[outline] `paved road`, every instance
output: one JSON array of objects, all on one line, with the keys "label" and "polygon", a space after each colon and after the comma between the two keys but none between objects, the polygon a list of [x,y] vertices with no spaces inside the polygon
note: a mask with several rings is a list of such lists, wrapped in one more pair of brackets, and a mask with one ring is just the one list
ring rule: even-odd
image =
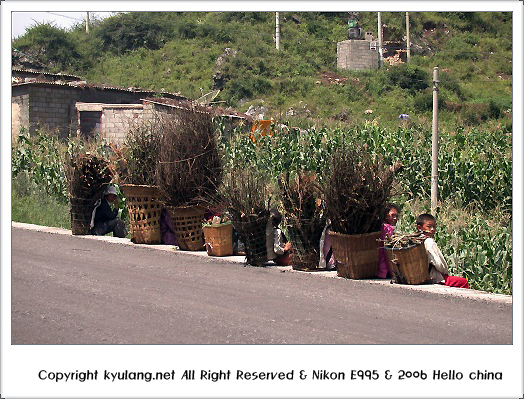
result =
[{"label": "paved road", "polygon": [[362,281],[319,277],[304,273],[288,272],[272,267],[259,268],[224,261],[219,258],[198,257],[180,252],[169,252],[67,236],[12,228],[12,344],[512,344],[512,305],[507,303],[449,296]]}]

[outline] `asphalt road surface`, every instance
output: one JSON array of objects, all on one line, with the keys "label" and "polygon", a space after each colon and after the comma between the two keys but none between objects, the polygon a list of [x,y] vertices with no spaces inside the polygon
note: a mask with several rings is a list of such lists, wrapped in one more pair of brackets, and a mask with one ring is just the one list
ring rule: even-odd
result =
[{"label": "asphalt road surface", "polygon": [[12,235],[12,344],[512,344],[512,304],[443,295],[362,281],[314,276],[306,273],[286,272],[274,267],[255,267],[223,261],[218,258],[192,256],[181,252],[170,252],[14,228]]}]

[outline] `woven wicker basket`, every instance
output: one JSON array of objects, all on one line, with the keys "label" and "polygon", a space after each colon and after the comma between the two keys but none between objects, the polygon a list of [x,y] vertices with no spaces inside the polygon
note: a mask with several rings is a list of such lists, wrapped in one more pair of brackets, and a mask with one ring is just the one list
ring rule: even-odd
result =
[{"label": "woven wicker basket", "polygon": [[166,206],[165,209],[167,210],[173,224],[174,230],[179,248],[182,250],[197,251],[204,250],[204,240],[202,227],[202,223],[205,213],[205,208],[201,206],[183,206],[179,207],[173,206]]},{"label": "woven wicker basket", "polygon": [[332,242],[333,254],[337,260],[337,276],[353,279],[362,279],[375,277],[378,269],[379,259],[379,247],[380,231],[366,234],[349,235],[330,231],[329,234],[332,238]]},{"label": "woven wicker basket", "polygon": [[90,226],[94,205],[92,199],[88,199],[71,197],[70,200],[71,207],[70,211],[71,223],[71,230],[73,235],[86,235],[90,234]]},{"label": "woven wicker basket", "polygon": [[320,242],[325,224],[325,220],[317,220],[301,219],[300,224],[292,225],[288,225],[287,228],[293,248],[292,259],[292,267],[294,270],[309,271],[319,270],[320,250]]},{"label": "woven wicker basket", "polygon": [[246,255],[247,263],[254,266],[260,266],[267,262],[266,229],[269,213],[263,216],[253,215],[246,215],[240,220],[235,217],[233,222],[234,227],[239,234],[241,240],[244,244]]},{"label": "woven wicker basket", "polygon": [[230,223],[227,224],[213,225],[203,227],[205,245],[208,256],[228,256],[233,254],[233,225]]},{"label": "woven wicker basket", "polygon": [[399,282],[411,285],[416,284],[422,284],[430,279],[428,264],[428,259],[424,244],[418,244],[407,248],[394,249],[386,247],[385,248],[388,260],[390,263],[393,274]]},{"label": "woven wicker basket", "polygon": [[121,185],[125,195],[129,213],[132,241],[135,243],[156,244],[161,242],[160,218],[163,204],[159,199],[158,187],[154,186],[140,185]]}]

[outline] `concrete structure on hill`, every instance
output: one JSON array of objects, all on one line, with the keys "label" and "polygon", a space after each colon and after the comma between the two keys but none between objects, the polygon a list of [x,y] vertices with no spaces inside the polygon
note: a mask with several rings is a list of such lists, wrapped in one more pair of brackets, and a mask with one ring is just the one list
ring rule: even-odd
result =
[{"label": "concrete structure on hill", "polygon": [[[369,40],[350,39],[337,43],[337,69],[344,69],[355,70],[376,69],[379,67],[379,55],[377,42]],[[366,35],[368,39],[371,37]]]}]

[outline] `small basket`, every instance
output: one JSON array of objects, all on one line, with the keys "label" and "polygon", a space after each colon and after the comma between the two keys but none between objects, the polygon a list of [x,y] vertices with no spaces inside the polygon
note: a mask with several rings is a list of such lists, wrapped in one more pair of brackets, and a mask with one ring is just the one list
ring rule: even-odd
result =
[{"label": "small basket", "polygon": [[173,224],[174,232],[176,236],[178,246],[182,250],[197,251],[204,250],[204,239],[203,235],[202,224],[205,214],[205,208],[201,206],[166,206],[166,208]]},{"label": "small basket", "polygon": [[349,235],[331,231],[328,232],[332,239],[333,254],[337,260],[337,276],[353,279],[357,279],[374,278],[378,270],[379,258],[379,241],[381,235],[380,231],[364,234]]},{"label": "small basket", "polygon": [[82,198],[70,197],[70,201],[71,207],[70,211],[71,225],[71,230],[73,235],[86,235],[90,234],[91,229],[90,225],[92,217],[92,213],[94,208],[93,199],[88,199]]},{"label": "small basket", "polygon": [[242,218],[234,217],[233,223],[235,228],[239,234],[241,240],[244,244],[246,255],[247,263],[254,266],[260,266],[267,262],[266,229],[269,216],[269,211],[268,213],[261,216],[257,215],[246,215]]},{"label": "small basket", "polygon": [[430,279],[427,254],[423,243],[404,248],[392,248],[384,247],[394,276],[397,282],[411,285],[424,283]]},{"label": "small basket", "polygon": [[157,244],[161,242],[161,237],[160,222],[162,207],[162,203],[159,199],[158,187],[154,186],[140,185],[120,185],[124,192],[129,212],[132,241],[136,243],[153,244]]},{"label": "small basket", "polygon": [[228,256],[233,254],[233,226],[230,222],[225,224],[203,226],[203,229],[205,245],[208,256]]}]

